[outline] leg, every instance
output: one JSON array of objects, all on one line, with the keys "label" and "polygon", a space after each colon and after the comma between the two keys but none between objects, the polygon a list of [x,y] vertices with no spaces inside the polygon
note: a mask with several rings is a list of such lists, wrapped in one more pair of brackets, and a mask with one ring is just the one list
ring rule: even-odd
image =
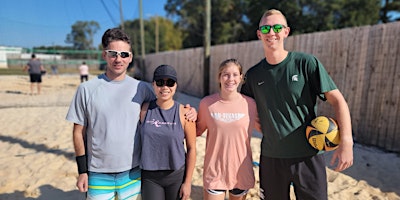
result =
[{"label": "leg", "polygon": [[263,156],[260,156],[260,167],[259,171],[260,183],[260,199],[273,200],[290,200],[290,187],[291,179],[290,181],[291,173],[288,167],[285,162],[285,159],[271,158]]},{"label": "leg", "polygon": [[157,179],[158,174],[157,171],[155,172],[143,170],[142,172],[141,187],[141,195],[143,200],[147,200],[158,199],[162,200],[165,199],[165,192],[163,187],[159,184],[157,180],[164,178],[162,177],[158,177]]},{"label": "leg", "polygon": [[182,167],[181,169],[173,171],[167,175],[165,177],[162,181],[163,186],[164,184],[165,194],[166,200],[176,200],[180,199],[179,193],[180,195],[180,189],[184,179],[185,171],[185,167]]},{"label": "leg", "polygon": [[37,83],[37,93],[40,94],[41,92],[41,83]]},{"label": "leg", "polygon": [[29,74],[30,80],[30,84],[31,82],[30,87],[30,95],[33,95],[33,91],[35,80],[35,78],[33,74]]},{"label": "leg", "polygon": [[246,198],[247,194],[241,195],[243,196],[238,196],[230,194],[229,195],[229,200],[246,200]]},{"label": "leg", "polygon": [[247,194],[242,196],[238,197],[240,196],[235,196],[229,195],[229,200],[246,200],[246,198]]},{"label": "leg", "polygon": [[225,191],[216,190],[212,190],[204,189],[203,196],[204,194],[204,200],[224,200],[226,195]]},{"label": "leg", "polygon": [[31,82],[30,87],[30,94],[33,95],[34,85],[36,83]]},{"label": "leg", "polygon": [[89,172],[89,177],[88,181],[89,187],[87,194],[87,200],[94,200],[111,199],[115,199],[115,178],[114,174],[105,174],[99,173]]},{"label": "leg", "polygon": [[37,91],[39,95],[41,91],[41,89],[42,76],[40,73],[37,78]]},{"label": "leg", "polygon": [[141,199],[141,171],[138,167],[131,170],[124,172],[118,174],[116,178],[117,196],[119,200],[137,200]]},{"label": "leg", "polygon": [[325,164],[325,159],[323,154],[319,154],[314,156],[305,158],[300,162],[292,166],[294,173],[296,174],[294,180],[294,191],[296,195],[296,200],[327,200],[327,180]]},{"label": "leg", "polygon": [[165,199],[165,195],[163,187],[156,183],[151,180],[147,179],[142,179],[141,184],[141,189],[142,199],[146,200],[157,199],[161,199],[159,200]]},{"label": "leg", "polygon": [[229,200],[245,200],[248,192],[248,190],[243,190],[235,188],[235,189],[229,191]]}]

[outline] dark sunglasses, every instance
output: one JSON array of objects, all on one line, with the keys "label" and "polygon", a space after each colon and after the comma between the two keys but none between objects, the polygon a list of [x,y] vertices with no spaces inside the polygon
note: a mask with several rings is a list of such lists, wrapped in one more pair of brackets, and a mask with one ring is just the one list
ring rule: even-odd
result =
[{"label": "dark sunglasses", "polygon": [[260,33],[267,34],[270,32],[271,28],[272,28],[275,33],[277,33],[281,32],[283,28],[286,28],[286,26],[281,24],[277,24],[273,25],[264,25],[259,27],[259,30],[262,32]]},{"label": "dark sunglasses", "polygon": [[155,81],[157,86],[160,87],[164,86],[165,85],[169,87],[173,87],[175,84],[177,82],[171,79],[163,80],[165,79],[160,79]]},{"label": "dark sunglasses", "polygon": [[112,58],[116,58],[118,54],[121,58],[126,58],[130,56],[131,54],[131,52],[123,51],[119,52],[121,51],[108,50],[105,50],[106,53],[108,57]]}]

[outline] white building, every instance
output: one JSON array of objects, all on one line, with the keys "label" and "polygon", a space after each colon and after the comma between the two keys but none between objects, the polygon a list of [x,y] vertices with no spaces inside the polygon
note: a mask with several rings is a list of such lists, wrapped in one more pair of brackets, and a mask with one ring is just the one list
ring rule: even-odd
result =
[{"label": "white building", "polygon": [[[24,52],[22,47],[14,47],[0,46],[0,68],[8,68],[8,64],[11,60],[15,63],[26,63],[31,57],[31,53],[28,53]],[[62,59],[62,55],[48,54],[36,54],[36,57],[42,60],[60,60]]]},{"label": "white building", "polygon": [[19,47],[12,47],[0,46],[0,68],[8,68],[8,64],[7,60],[8,56],[9,56],[15,57],[14,56],[20,57],[20,56],[22,52],[23,48]]}]

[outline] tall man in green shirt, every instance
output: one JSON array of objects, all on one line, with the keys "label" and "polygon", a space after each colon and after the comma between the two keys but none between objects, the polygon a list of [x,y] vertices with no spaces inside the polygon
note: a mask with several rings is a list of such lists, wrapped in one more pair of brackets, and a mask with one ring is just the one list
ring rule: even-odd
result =
[{"label": "tall man in green shirt", "polygon": [[312,55],[298,52],[289,52],[284,49],[284,39],[288,37],[290,30],[285,17],[280,11],[272,9],[265,12],[260,21],[257,36],[262,41],[265,58],[247,71],[241,92],[255,99],[262,127],[263,137],[261,145],[260,170],[260,195],[262,199],[275,200],[289,199],[290,184],[293,183],[296,199],[319,200],[327,200],[327,182],[324,155],[319,152],[308,143],[305,136],[305,128],[317,115],[317,97],[327,102],[333,107],[340,131],[341,140],[338,148],[334,153],[330,165],[336,164],[335,171],[342,171],[353,165],[353,141],[351,129],[351,120],[348,106],[342,94],[337,88],[320,61]]}]

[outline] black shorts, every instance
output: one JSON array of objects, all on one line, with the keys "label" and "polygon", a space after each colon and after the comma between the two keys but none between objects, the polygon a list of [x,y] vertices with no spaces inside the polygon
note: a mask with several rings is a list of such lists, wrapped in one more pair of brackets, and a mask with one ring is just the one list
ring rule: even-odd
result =
[{"label": "black shorts", "polygon": [[30,74],[30,82],[33,83],[35,82],[40,83],[42,82],[41,76],[43,75],[40,74]]},{"label": "black shorts", "polygon": [[326,172],[325,159],[323,154],[319,154],[314,156],[301,158],[290,158],[286,159],[282,158],[272,158],[264,156],[260,156],[260,168],[259,172],[260,182],[260,193],[261,199],[276,200],[290,200],[290,185],[293,184],[296,199],[319,200],[327,200],[327,177]]},{"label": "black shorts", "polygon": [[[231,195],[239,197],[242,196],[246,195],[248,192],[248,190],[242,190],[237,188],[233,188],[235,189],[229,190],[229,192]],[[226,192],[226,190],[221,190],[207,189],[206,191],[210,194],[214,195],[218,195],[225,194]]]},{"label": "black shorts", "polygon": [[83,80],[88,81],[88,75],[80,75],[81,82],[83,82]]},{"label": "black shorts", "polygon": [[185,174],[185,165],[181,169],[177,170],[168,170],[152,171],[142,170],[141,179],[141,191],[142,199],[149,199],[153,200],[162,199],[179,199],[179,194],[180,188],[184,180]]}]

